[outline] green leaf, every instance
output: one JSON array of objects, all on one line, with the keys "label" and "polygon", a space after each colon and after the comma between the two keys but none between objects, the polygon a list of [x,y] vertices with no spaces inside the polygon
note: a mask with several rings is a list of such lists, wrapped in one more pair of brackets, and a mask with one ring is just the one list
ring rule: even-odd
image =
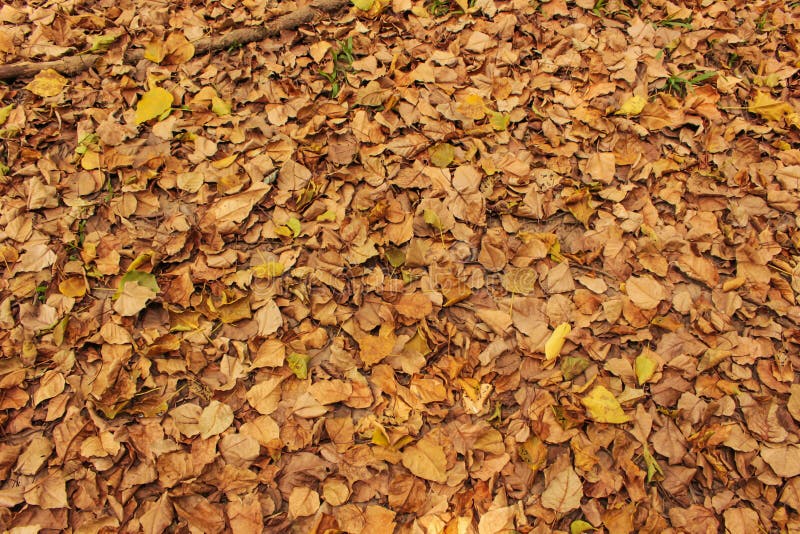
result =
[{"label": "green leaf", "polygon": [[492,112],[490,115],[490,123],[495,131],[504,131],[508,128],[510,121],[510,117],[508,114],[496,112]]},{"label": "green leaf", "polygon": [[150,289],[157,293],[160,291],[156,278],[153,274],[141,271],[131,270],[124,275],[120,280],[117,290],[111,300],[117,300],[121,295],[126,283],[133,282]]},{"label": "green leaf", "polygon": [[440,218],[436,212],[429,209],[425,209],[423,213],[424,221],[431,226],[437,230],[441,232],[443,231],[443,225]]},{"label": "green leaf", "polygon": [[357,8],[363,11],[367,11],[372,8],[375,0],[351,0],[352,4]]},{"label": "green leaf", "polygon": [[583,520],[576,520],[571,523],[570,528],[570,534],[582,534],[582,533],[590,530],[594,530],[594,527],[589,523]]},{"label": "green leaf", "polygon": [[111,44],[115,42],[118,36],[110,35],[101,35],[103,36],[98,36],[93,40],[92,45],[89,51],[92,52],[103,52],[107,51]]},{"label": "green leaf", "polygon": [[643,452],[643,456],[647,467],[647,482],[649,483],[653,480],[656,475],[659,475],[659,479],[663,479],[664,473],[662,469],[656,460],[650,452],[647,444],[644,444]]},{"label": "green leaf", "polygon": [[8,118],[11,112],[15,106],[14,104],[10,104],[2,108],[0,108],[0,125],[4,124]]},{"label": "green leaf", "polygon": [[292,217],[287,221],[286,226],[293,231],[293,237],[298,237],[301,231],[301,223],[296,217]]},{"label": "green leaf", "polygon": [[454,159],[455,151],[454,146],[448,143],[439,143],[430,149],[429,155],[431,164],[437,167],[442,168],[446,167],[451,164]]},{"label": "green leaf", "polygon": [[212,99],[212,111],[219,116],[223,116],[230,115],[232,108],[231,104],[226,102],[220,98],[215,95]]},{"label": "green leaf", "polygon": [[398,268],[405,263],[405,256],[404,252],[400,249],[396,247],[388,247],[385,252],[385,256],[389,262],[392,267]]},{"label": "green leaf", "polygon": [[561,370],[564,380],[571,380],[585,371],[589,367],[590,363],[588,359],[580,356],[566,356],[561,363]]},{"label": "green leaf", "polygon": [[311,358],[307,355],[296,353],[291,353],[287,358],[290,370],[294,373],[297,378],[304,381],[308,376],[308,363]]}]

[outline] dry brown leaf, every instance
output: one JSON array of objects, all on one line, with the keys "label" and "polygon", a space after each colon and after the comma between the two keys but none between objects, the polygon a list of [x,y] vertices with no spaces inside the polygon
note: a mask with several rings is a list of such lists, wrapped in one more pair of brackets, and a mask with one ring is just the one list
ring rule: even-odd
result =
[{"label": "dry brown leaf", "polygon": [[212,400],[206,408],[204,408],[198,419],[198,428],[201,439],[206,439],[211,436],[219,434],[228,429],[233,421],[233,411],[228,405],[215,400]]},{"label": "dry brown leaf", "polygon": [[560,515],[580,507],[581,500],[584,496],[582,482],[570,464],[562,465],[551,468],[549,481],[541,496],[541,505],[554,511]]},{"label": "dry brown leaf", "polygon": [[421,478],[439,483],[443,483],[447,481],[446,460],[444,449],[430,438],[426,436],[421,439],[414,444],[405,448],[402,454],[402,464],[415,475]]},{"label": "dry brown leaf", "polygon": [[310,488],[304,487],[295,487],[292,491],[288,503],[290,516],[294,518],[309,516],[317,512],[320,506],[319,494]]},{"label": "dry brown leaf", "polygon": [[644,275],[639,277],[633,276],[629,278],[625,283],[625,289],[633,304],[639,308],[645,310],[650,310],[656,308],[660,302],[667,298],[667,293],[664,287],[655,279],[649,275]]}]

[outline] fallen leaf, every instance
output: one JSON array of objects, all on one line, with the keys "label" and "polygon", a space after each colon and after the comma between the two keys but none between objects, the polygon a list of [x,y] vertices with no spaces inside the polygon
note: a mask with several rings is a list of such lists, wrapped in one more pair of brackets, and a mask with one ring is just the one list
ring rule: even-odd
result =
[{"label": "fallen leaf", "polygon": [[26,89],[40,97],[51,97],[56,96],[61,93],[68,82],[66,78],[53,69],[44,69],[37,73],[33,80],[26,85]]},{"label": "fallen leaf", "polygon": [[595,386],[589,394],[580,401],[586,408],[589,415],[594,421],[602,423],[621,424],[630,421],[630,417],[626,415],[617,399],[609,390],[602,386]]},{"label": "fallen leaf", "polygon": [[375,1],[376,0],[351,0],[352,4],[357,8],[363,11],[367,11],[371,9]]},{"label": "fallen leaf", "polygon": [[641,113],[647,103],[647,99],[639,95],[634,95],[625,100],[615,114],[620,115],[626,115],[628,116],[637,115]]},{"label": "fallen leaf", "polygon": [[454,146],[448,143],[439,143],[430,149],[429,154],[431,164],[437,167],[443,168],[448,166],[453,162],[455,154],[455,150]]},{"label": "fallen leaf", "polygon": [[625,283],[625,289],[633,304],[639,308],[645,310],[651,310],[657,307],[667,297],[667,293],[663,286],[655,279],[649,275],[638,276],[631,276]]},{"label": "fallen leaf", "polygon": [[72,276],[62,280],[59,284],[59,291],[65,296],[73,298],[81,298],[86,294],[87,288],[86,280],[80,276]]},{"label": "fallen leaf", "polygon": [[580,507],[583,495],[583,486],[581,480],[571,466],[567,466],[555,473],[551,473],[551,478],[541,495],[541,505],[554,511],[558,514],[563,514]]},{"label": "fallen leaf", "polygon": [[163,117],[171,108],[174,98],[170,92],[160,87],[155,87],[143,94],[136,107],[135,120],[136,124],[141,124],[155,118]]},{"label": "fallen leaf", "polygon": [[317,512],[320,506],[319,494],[310,488],[304,487],[294,487],[290,495],[288,504],[290,516],[296,518],[310,516]]},{"label": "fallen leaf", "polygon": [[414,444],[405,448],[402,454],[402,464],[416,476],[435,482],[442,483],[447,482],[446,459],[444,451],[442,447],[426,436],[421,439]]},{"label": "fallen leaf", "polygon": [[800,475],[800,445],[791,445],[775,446],[765,445],[761,447],[760,455],[778,476],[788,478]]},{"label": "fallen leaf", "polygon": [[308,376],[308,362],[310,361],[310,357],[306,355],[298,353],[290,353],[286,359],[291,370],[299,380],[305,380]]},{"label": "fallen leaf", "polygon": [[571,325],[568,323],[562,323],[556,327],[545,343],[545,361],[553,361],[559,356],[566,340],[567,335],[571,332]]},{"label": "fallen leaf", "polygon": [[773,99],[768,93],[764,92],[758,91],[755,96],[748,104],[748,111],[755,113],[768,120],[779,121],[785,116],[794,114],[795,110],[787,103]]},{"label": "fallen leaf", "polygon": [[220,402],[216,400],[212,400],[207,407],[202,410],[197,423],[201,439],[205,439],[223,432],[230,427],[233,422],[234,417],[232,408],[228,405]]},{"label": "fallen leaf", "polygon": [[538,274],[533,268],[523,268],[509,269],[505,271],[501,279],[501,283],[504,288],[511,293],[523,295],[528,295],[534,290],[536,282],[538,278]]}]

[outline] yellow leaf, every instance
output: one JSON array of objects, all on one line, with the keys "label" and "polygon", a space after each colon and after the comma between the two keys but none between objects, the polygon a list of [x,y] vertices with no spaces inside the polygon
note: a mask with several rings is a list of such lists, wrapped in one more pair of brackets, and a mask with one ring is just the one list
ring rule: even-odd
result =
[{"label": "yellow leaf", "polygon": [[39,72],[30,83],[27,84],[26,89],[35,94],[42,97],[51,97],[60,94],[67,83],[68,80],[53,69],[46,69]]},{"label": "yellow leaf", "polygon": [[81,159],[81,167],[86,170],[92,170],[100,168],[100,156],[98,152],[94,150],[86,150],[83,155]]},{"label": "yellow leaf", "polygon": [[89,51],[92,52],[103,52],[107,51],[111,44],[115,42],[118,36],[112,35],[102,35],[94,38],[92,45]]},{"label": "yellow leaf", "polygon": [[252,268],[253,275],[258,278],[273,278],[282,275],[285,269],[284,265],[276,261],[270,261],[257,265]]},{"label": "yellow leaf", "polygon": [[228,167],[235,162],[239,155],[235,153],[216,161],[212,162],[212,166],[216,169],[223,169]]},{"label": "yellow leaf", "polygon": [[425,222],[430,225],[435,229],[442,232],[444,228],[440,218],[438,214],[434,211],[429,209],[425,209],[423,213],[423,217]]},{"label": "yellow leaf", "polygon": [[226,102],[217,96],[212,96],[212,104],[211,108],[213,112],[219,116],[231,115],[232,105]]},{"label": "yellow leaf", "polygon": [[160,63],[165,57],[167,52],[163,41],[159,40],[153,40],[148,43],[145,47],[143,58],[156,63]]},{"label": "yellow leaf", "polygon": [[600,423],[621,424],[630,421],[630,417],[626,415],[618,401],[610,391],[602,386],[595,386],[589,394],[581,401],[586,408],[590,417],[595,421]]},{"label": "yellow leaf", "polygon": [[159,87],[156,87],[146,92],[139,101],[136,108],[135,119],[136,124],[141,124],[151,119],[159,117],[169,111],[173,102],[173,95],[168,91]]},{"label": "yellow leaf", "polygon": [[652,356],[653,352],[646,348],[635,360],[634,365],[634,369],[638,384],[642,385],[649,381],[654,375],[658,367],[658,360]]},{"label": "yellow leaf", "polygon": [[559,354],[565,342],[566,337],[571,331],[571,326],[567,323],[562,323],[557,327],[545,343],[545,360],[548,361],[554,360]]},{"label": "yellow leaf", "polygon": [[80,276],[72,276],[65,279],[59,283],[59,291],[65,296],[73,298],[79,298],[85,295],[87,288],[85,279]]},{"label": "yellow leaf", "polygon": [[294,236],[292,231],[288,226],[284,225],[280,225],[275,228],[275,233],[280,236],[285,237],[290,237]]},{"label": "yellow leaf", "polygon": [[615,113],[617,115],[625,115],[629,116],[641,113],[647,102],[646,98],[638,94],[627,99]]},{"label": "yellow leaf", "polygon": [[367,11],[372,8],[373,4],[374,4],[375,0],[351,0],[352,4],[357,8],[363,11]]},{"label": "yellow leaf", "polygon": [[374,425],[371,441],[373,444],[385,447],[388,447],[391,443],[388,435],[385,430],[381,425],[376,422]]},{"label": "yellow leaf", "polygon": [[316,219],[319,222],[332,222],[336,220],[336,213],[330,210],[328,210],[323,213],[317,216]]},{"label": "yellow leaf", "polygon": [[570,534],[582,534],[582,533],[590,530],[594,530],[594,527],[589,523],[583,520],[574,520],[570,525]]},{"label": "yellow leaf", "polygon": [[308,363],[311,358],[307,355],[296,353],[292,353],[286,358],[290,369],[298,379],[305,380],[308,376]]},{"label": "yellow leaf", "polygon": [[770,120],[779,121],[785,114],[790,116],[796,112],[790,104],[773,99],[768,93],[762,92],[758,92],[748,105],[748,111],[755,113],[766,119]]},{"label": "yellow leaf", "polygon": [[286,222],[286,226],[292,231],[294,238],[298,237],[301,231],[301,223],[296,217],[292,217]]},{"label": "yellow leaf", "polygon": [[518,448],[518,455],[534,472],[542,469],[547,465],[547,447],[544,443],[538,436],[532,435],[523,443]]}]

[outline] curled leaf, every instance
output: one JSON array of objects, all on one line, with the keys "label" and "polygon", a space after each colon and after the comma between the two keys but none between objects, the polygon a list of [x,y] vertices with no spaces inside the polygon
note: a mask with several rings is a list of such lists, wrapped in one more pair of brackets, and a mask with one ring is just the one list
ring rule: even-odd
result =
[{"label": "curled leaf", "polygon": [[557,327],[545,343],[545,360],[548,361],[554,360],[560,353],[566,340],[566,336],[571,332],[571,327],[569,323],[562,323]]},{"label": "curled leaf", "polygon": [[308,355],[297,353],[292,353],[286,357],[290,369],[298,379],[303,380],[308,379],[308,363],[310,359]]}]

